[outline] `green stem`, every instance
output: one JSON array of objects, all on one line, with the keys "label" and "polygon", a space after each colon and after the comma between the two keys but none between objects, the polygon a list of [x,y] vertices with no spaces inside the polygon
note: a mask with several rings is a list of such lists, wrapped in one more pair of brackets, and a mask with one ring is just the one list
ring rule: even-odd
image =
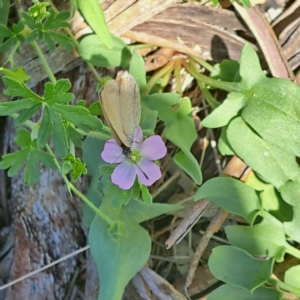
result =
[{"label": "green stem", "polygon": [[283,290],[287,291],[298,297],[300,297],[300,289],[293,286],[289,284],[283,282],[277,279],[276,282],[277,283],[276,286]]},{"label": "green stem", "polygon": [[160,78],[164,76],[168,71],[174,68],[175,61],[173,60],[172,60],[161,69],[153,75],[149,81],[148,81],[146,90],[145,94],[147,95],[149,94],[151,90]]},{"label": "green stem", "polygon": [[300,251],[296,248],[287,243],[285,245],[286,249],[286,252],[295,257],[299,259],[300,259]]},{"label": "green stem", "polygon": [[47,60],[46,60],[44,55],[38,45],[34,40],[31,44],[36,52],[50,80],[53,84],[56,84],[56,79],[49,65],[48,64]]},{"label": "green stem", "polygon": [[203,83],[199,80],[197,80],[199,86],[207,102],[212,109],[213,109],[217,108],[220,104],[212,95],[208,89],[206,87],[204,83]]},{"label": "green stem", "polygon": [[188,63],[183,59],[182,64],[185,68],[196,80],[200,80],[203,83],[211,87],[218,88],[224,90],[228,92],[238,92],[241,90],[240,85],[239,83],[227,82],[217,80],[206,76],[197,71]]},{"label": "green stem", "polygon": [[193,60],[206,69],[210,72],[213,72],[214,71],[214,67],[206,61],[198,57],[191,55],[189,55],[189,59],[190,61]]},{"label": "green stem", "polygon": [[59,163],[54,155],[54,154],[48,144],[46,144],[46,148],[49,153],[53,156],[54,162],[61,174],[67,186],[68,190],[71,190],[85,202],[98,216],[110,225],[112,225],[114,222],[108,217],[100,210],[86,197],[69,181],[65,174],[61,173],[61,168]]}]

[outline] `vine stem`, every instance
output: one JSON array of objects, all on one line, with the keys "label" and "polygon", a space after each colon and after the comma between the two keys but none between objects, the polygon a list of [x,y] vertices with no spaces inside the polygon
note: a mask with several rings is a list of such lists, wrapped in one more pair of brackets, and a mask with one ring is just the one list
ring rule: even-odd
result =
[{"label": "vine stem", "polygon": [[98,216],[111,226],[112,225],[115,223],[106,215],[100,210],[85,196],[72,184],[66,176],[66,175],[61,172],[61,168],[60,165],[50,147],[47,143],[46,145],[46,148],[49,153],[53,156],[54,162],[61,174],[66,184],[69,191],[71,190],[72,191],[86,203]]},{"label": "vine stem", "polygon": [[36,52],[49,78],[54,85],[57,83],[56,79],[43,53],[35,40],[31,44]]}]

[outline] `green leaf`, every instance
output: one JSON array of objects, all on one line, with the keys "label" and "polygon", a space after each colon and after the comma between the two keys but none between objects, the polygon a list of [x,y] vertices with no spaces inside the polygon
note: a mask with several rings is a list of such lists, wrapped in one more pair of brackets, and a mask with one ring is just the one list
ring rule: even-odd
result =
[{"label": "green leaf", "polygon": [[[288,80],[275,78],[267,78],[261,68],[259,64],[258,56],[248,43],[243,49],[241,60],[240,72],[242,79],[241,83],[242,93],[246,97],[247,105],[242,112],[242,118],[265,140],[274,144],[285,151],[292,153],[296,156],[300,156],[300,137],[298,133],[300,132],[299,108],[300,94],[300,87],[294,83]],[[286,134],[291,131],[294,134]]]},{"label": "green leaf", "polygon": [[240,117],[239,117],[230,122],[227,132],[228,140],[235,153],[260,176],[264,180],[271,183],[278,188],[286,183],[290,179],[294,179],[299,177],[299,168],[293,155],[262,139],[251,130]]},{"label": "green leaf", "polygon": [[117,67],[118,66],[127,67],[131,58],[131,53],[126,44],[121,40],[116,37],[112,37],[113,45],[113,49],[108,49],[99,38],[97,35],[88,35],[88,36],[81,38],[83,39],[79,42],[79,46],[78,50],[81,57],[86,61],[96,66],[101,67],[109,67],[113,66]]},{"label": "green leaf", "polygon": [[288,222],[284,222],[284,229],[287,235],[292,239],[298,242],[300,242],[300,234],[299,230],[300,222],[300,206],[298,205],[294,207],[293,208],[293,217],[292,221]]},{"label": "green leaf", "polygon": [[68,20],[70,16],[70,12],[66,11],[62,11],[57,14],[56,13],[53,9],[50,9],[50,15],[46,21],[44,25],[45,32],[46,31],[63,27],[69,27],[69,23],[66,21]]},{"label": "green leaf", "polygon": [[286,184],[279,188],[279,193],[280,191],[281,195],[286,202],[293,206],[300,206],[300,203],[298,199],[300,194],[300,183],[295,181],[288,181]]},{"label": "green leaf", "polygon": [[225,59],[219,64],[214,65],[213,70],[210,75],[212,78],[216,79],[220,79],[221,81],[234,82],[238,82],[241,80],[239,72],[239,68],[240,66],[239,62],[233,60]]},{"label": "green leaf", "polygon": [[129,281],[144,265],[150,255],[151,243],[151,239],[147,231],[138,224],[151,218],[162,214],[177,210],[182,207],[177,205],[155,204],[150,206],[142,202],[131,199],[127,205],[116,209],[112,207],[110,201],[104,201],[100,209],[116,223],[122,225],[110,227],[97,216],[92,223],[89,235],[89,240],[92,254],[96,263],[101,284],[99,299],[121,299],[126,285]]},{"label": "green leaf", "polygon": [[285,272],[284,277],[284,281],[285,283],[290,285],[299,289],[300,283],[300,266],[298,265],[290,268]]},{"label": "green leaf", "polygon": [[282,298],[283,292],[278,291],[274,289],[264,287],[260,287],[254,290],[253,293],[243,288],[236,287],[226,284],[225,284],[220,287],[216,289],[208,296],[208,300],[231,300],[235,299],[244,300],[282,300]]},{"label": "green leaf", "polygon": [[138,225],[132,222],[123,223],[125,232],[122,236],[115,236],[110,234],[108,225],[97,216],[92,223],[89,234],[89,242],[94,260],[96,264],[101,284],[100,292],[98,299],[121,299],[127,284],[130,280],[143,266],[146,262],[150,254],[151,244],[151,240],[147,231]]},{"label": "green leaf", "polygon": [[21,110],[33,107],[36,104],[30,99],[27,99],[23,100],[17,100],[8,102],[4,102],[0,103],[0,116],[5,116],[13,114]]},{"label": "green leaf", "polygon": [[258,57],[255,51],[249,43],[247,43],[243,48],[241,56],[240,67],[240,74],[242,78],[243,89],[245,90],[260,82],[266,78],[266,74],[262,71]]},{"label": "green leaf", "polygon": [[251,254],[256,256],[260,256],[267,255],[274,258],[277,262],[282,262],[284,258],[285,252],[291,248],[286,241],[284,229],[282,224],[277,219],[265,212],[263,216],[264,218],[262,222],[252,227],[246,226],[240,226],[236,225],[230,226],[226,226],[225,231],[228,239],[230,243],[234,246],[241,248],[245,250]]},{"label": "green leaf", "polygon": [[267,282],[271,275],[274,262],[274,259],[258,259],[253,257],[243,250],[232,246],[221,246],[214,248],[208,262],[210,270],[215,277],[220,280],[233,286],[244,288],[253,292],[257,288]]},{"label": "green leaf", "polygon": [[135,77],[138,83],[140,90],[141,97],[142,99],[145,95],[144,94],[146,90],[146,87],[147,83],[146,78],[145,63],[143,58],[140,54],[136,53],[134,53],[131,60],[129,71],[130,74]]},{"label": "green leaf", "polygon": [[239,112],[247,103],[247,102],[243,94],[239,93],[233,92],[229,94],[228,95],[224,102],[219,106],[211,113],[201,121],[202,126],[210,128],[216,128],[224,126],[228,124],[232,118],[236,116]]},{"label": "green leaf", "polygon": [[[6,25],[0,24],[0,37],[2,41],[4,37],[5,38],[14,36],[14,33],[5,26]],[[0,15],[2,12],[2,8],[0,11]],[[0,19],[1,24],[2,23],[2,19]],[[2,46],[2,42],[1,40],[1,44]]]},{"label": "green leaf", "polygon": [[59,79],[54,86],[52,83],[48,82],[45,85],[45,90],[44,95],[45,101],[49,104],[47,105],[52,105],[57,103],[64,104],[69,102],[74,99],[74,95],[71,93],[67,93],[70,89],[71,88],[71,84],[69,80],[67,79]]},{"label": "green leaf", "polygon": [[28,88],[24,83],[17,80],[13,78],[5,76],[2,77],[4,84],[8,87],[3,93],[8,96],[15,96],[22,97],[26,99],[30,99],[33,101],[38,102],[42,102],[42,98],[37,95]]},{"label": "green leaf", "polygon": [[91,115],[96,116],[97,116],[101,114],[102,114],[102,110],[100,106],[100,104],[98,101],[93,103],[88,107],[88,109]]},{"label": "green leaf", "polygon": [[109,49],[106,50],[109,50],[113,48],[113,41],[108,28],[105,18],[104,14],[99,3],[99,1],[95,0],[77,0],[78,7],[80,10],[85,19],[93,30],[95,31],[97,35],[104,45]]},{"label": "green leaf", "polygon": [[24,173],[24,181],[30,186],[31,186],[40,180],[40,170],[37,157],[31,152],[28,156],[27,162]]},{"label": "green leaf", "polygon": [[[190,148],[197,137],[197,134],[191,112],[191,104],[189,99],[187,98],[180,99],[180,96],[176,94],[166,93],[162,94],[155,94],[145,97],[143,101],[146,106],[153,110],[158,111],[158,117],[165,122],[166,127],[165,132],[165,137],[179,147],[182,151],[175,160],[175,163],[181,168],[187,172],[197,184],[201,184],[202,178],[201,170],[197,161],[190,152]],[[179,131],[181,135],[177,135]]]},{"label": "green leaf", "polygon": [[14,140],[16,144],[20,147],[28,147],[30,146],[32,141],[31,138],[30,134],[27,129],[21,128],[17,130],[17,135]]},{"label": "green leaf", "polygon": [[47,167],[53,169],[57,169],[57,167],[54,161],[54,157],[53,156],[49,154],[44,152],[37,149],[33,149],[32,152],[32,154],[36,157],[38,161],[40,161]]},{"label": "green leaf", "polygon": [[68,135],[76,147],[81,148],[83,144],[82,141],[82,136],[77,130],[70,126],[69,125],[67,129]]},{"label": "green leaf", "polygon": [[67,155],[68,149],[68,142],[65,128],[60,114],[50,111],[50,118],[52,122],[52,127],[54,131],[54,146],[57,153],[61,158],[63,158]]},{"label": "green leaf", "polygon": [[250,187],[236,179],[224,177],[219,177],[208,180],[204,183],[198,190],[194,196],[195,201],[207,198],[217,205],[233,213],[241,216],[245,218],[250,224],[254,221],[256,216],[258,212],[262,209],[259,197],[254,189]]},{"label": "green leaf", "polygon": [[122,206],[122,205],[126,205],[129,201],[130,200],[131,190],[125,190],[121,189],[117,186],[114,184],[112,184],[108,186],[104,191],[105,196],[107,197],[112,204],[114,208],[118,208]]},{"label": "green leaf", "polygon": [[145,203],[149,205],[151,205],[153,202],[152,196],[149,192],[146,186],[142,185],[141,188],[142,194],[142,198]]},{"label": "green leaf", "polygon": [[5,169],[9,168],[8,175],[10,177],[14,176],[22,167],[26,159],[29,152],[29,149],[26,148],[19,151],[9,154],[4,155],[2,156],[2,160],[0,163],[0,169]]},{"label": "green leaf", "polygon": [[25,69],[23,68],[17,68],[13,70],[12,70],[5,68],[0,67],[0,72],[1,72],[6,76],[11,77],[16,80],[20,82],[25,82],[29,80],[30,78],[31,77],[27,74]]},{"label": "green leaf", "polygon": [[266,183],[259,179],[253,172],[249,174],[247,179],[246,184],[254,188],[255,190],[260,191],[259,194],[261,201],[263,209],[267,211],[278,219],[282,222],[291,220],[293,215],[293,211],[291,206],[284,201],[273,185]]},{"label": "green leaf", "polygon": [[22,125],[31,118],[36,111],[41,107],[41,103],[39,103],[32,106],[27,108],[28,109],[23,110],[15,120],[15,126],[17,127]]},{"label": "green leaf", "polygon": [[78,106],[72,106],[60,104],[56,104],[52,106],[52,110],[56,112],[61,114],[61,116],[72,123],[73,123],[78,127],[83,130],[88,131],[88,129],[98,130],[102,129],[103,125],[101,121],[101,120],[96,117],[91,115],[89,111],[86,108]]},{"label": "green leaf", "polygon": [[218,141],[218,148],[220,152],[223,156],[228,155],[233,155],[235,154],[230,145],[227,137],[226,132],[227,128],[225,127],[224,126],[221,130],[221,134]]},{"label": "green leaf", "polygon": [[40,148],[44,147],[48,141],[51,133],[52,128],[52,124],[50,119],[50,115],[48,106],[45,106],[43,113],[41,124],[40,129],[39,127],[37,143]]},{"label": "green leaf", "polygon": [[45,32],[43,35],[43,39],[44,41],[47,45],[50,53],[53,53],[56,49],[56,44],[50,33],[51,32]]},{"label": "green leaf", "polygon": [[70,51],[73,50],[74,46],[72,42],[68,36],[59,33],[53,32],[48,32],[47,34],[56,42],[62,47]]}]

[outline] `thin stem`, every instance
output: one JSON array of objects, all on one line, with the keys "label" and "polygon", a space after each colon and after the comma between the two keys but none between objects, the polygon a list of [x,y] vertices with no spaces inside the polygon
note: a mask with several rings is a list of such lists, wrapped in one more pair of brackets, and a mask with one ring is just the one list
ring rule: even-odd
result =
[{"label": "thin stem", "polygon": [[297,297],[300,297],[300,289],[293,286],[289,284],[283,282],[277,279],[276,280],[276,284],[277,282],[276,286],[283,290],[287,291],[291,293]]},{"label": "thin stem", "polygon": [[31,44],[39,57],[40,60],[50,80],[53,84],[56,84],[56,79],[43,53],[40,49],[38,45],[34,40]]},{"label": "thin stem", "polygon": [[228,92],[238,92],[241,90],[240,85],[239,83],[226,82],[217,80],[206,76],[197,71],[188,63],[183,59],[182,64],[186,69],[196,80],[200,80],[203,83],[209,86],[217,88],[224,90]]},{"label": "thin stem", "polygon": [[213,72],[214,71],[214,67],[206,61],[198,57],[191,55],[189,55],[189,60],[193,59],[191,60],[193,60],[206,69],[210,72]]},{"label": "thin stem", "polygon": [[148,95],[149,94],[151,90],[160,78],[164,76],[168,71],[174,68],[175,61],[173,60],[166,65],[152,76],[150,80],[148,81],[147,86],[146,93],[144,94]]},{"label": "thin stem", "polygon": [[98,216],[110,225],[112,225],[114,222],[108,217],[100,210],[86,197],[69,181],[65,174],[61,173],[61,168],[59,163],[54,155],[54,154],[48,144],[46,144],[46,148],[49,153],[53,156],[54,162],[61,174],[66,184],[68,189],[71,190],[85,202]]}]

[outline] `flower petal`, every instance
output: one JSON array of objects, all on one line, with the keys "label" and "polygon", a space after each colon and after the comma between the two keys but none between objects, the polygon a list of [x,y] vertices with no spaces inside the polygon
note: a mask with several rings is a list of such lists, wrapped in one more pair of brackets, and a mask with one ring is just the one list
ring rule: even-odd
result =
[{"label": "flower petal", "polygon": [[143,133],[141,127],[138,127],[136,130],[136,131],[133,143],[131,147],[131,149],[135,149],[138,148],[142,141],[143,137]]},{"label": "flower petal", "polygon": [[117,166],[114,170],[111,176],[111,179],[114,184],[118,185],[121,189],[126,190],[130,189],[133,185],[136,177],[136,173],[135,166],[131,165],[130,166],[127,162],[123,162]]},{"label": "flower petal", "polygon": [[155,136],[148,137],[139,147],[139,149],[144,159],[149,160],[154,160],[159,159],[165,156],[167,152],[166,146],[165,145],[162,139],[159,135],[155,135]]},{"label": "flower petal", "polygon": [[104,148],[101,154],[101,158],[106,162],[111,164],[118,163],[125,161],[125,156],[124,156],[122,147],[119,146],[115,139],[110,139],[105,143]]},{"label": "flower petal", "polygon": [[160,169],[156,164],[149,160],[142,160],[141,163],[135,166],[136,173],[141,183],[146,186],[150,186],[151,185],[160,178],[161,178],[161,173]]}]

